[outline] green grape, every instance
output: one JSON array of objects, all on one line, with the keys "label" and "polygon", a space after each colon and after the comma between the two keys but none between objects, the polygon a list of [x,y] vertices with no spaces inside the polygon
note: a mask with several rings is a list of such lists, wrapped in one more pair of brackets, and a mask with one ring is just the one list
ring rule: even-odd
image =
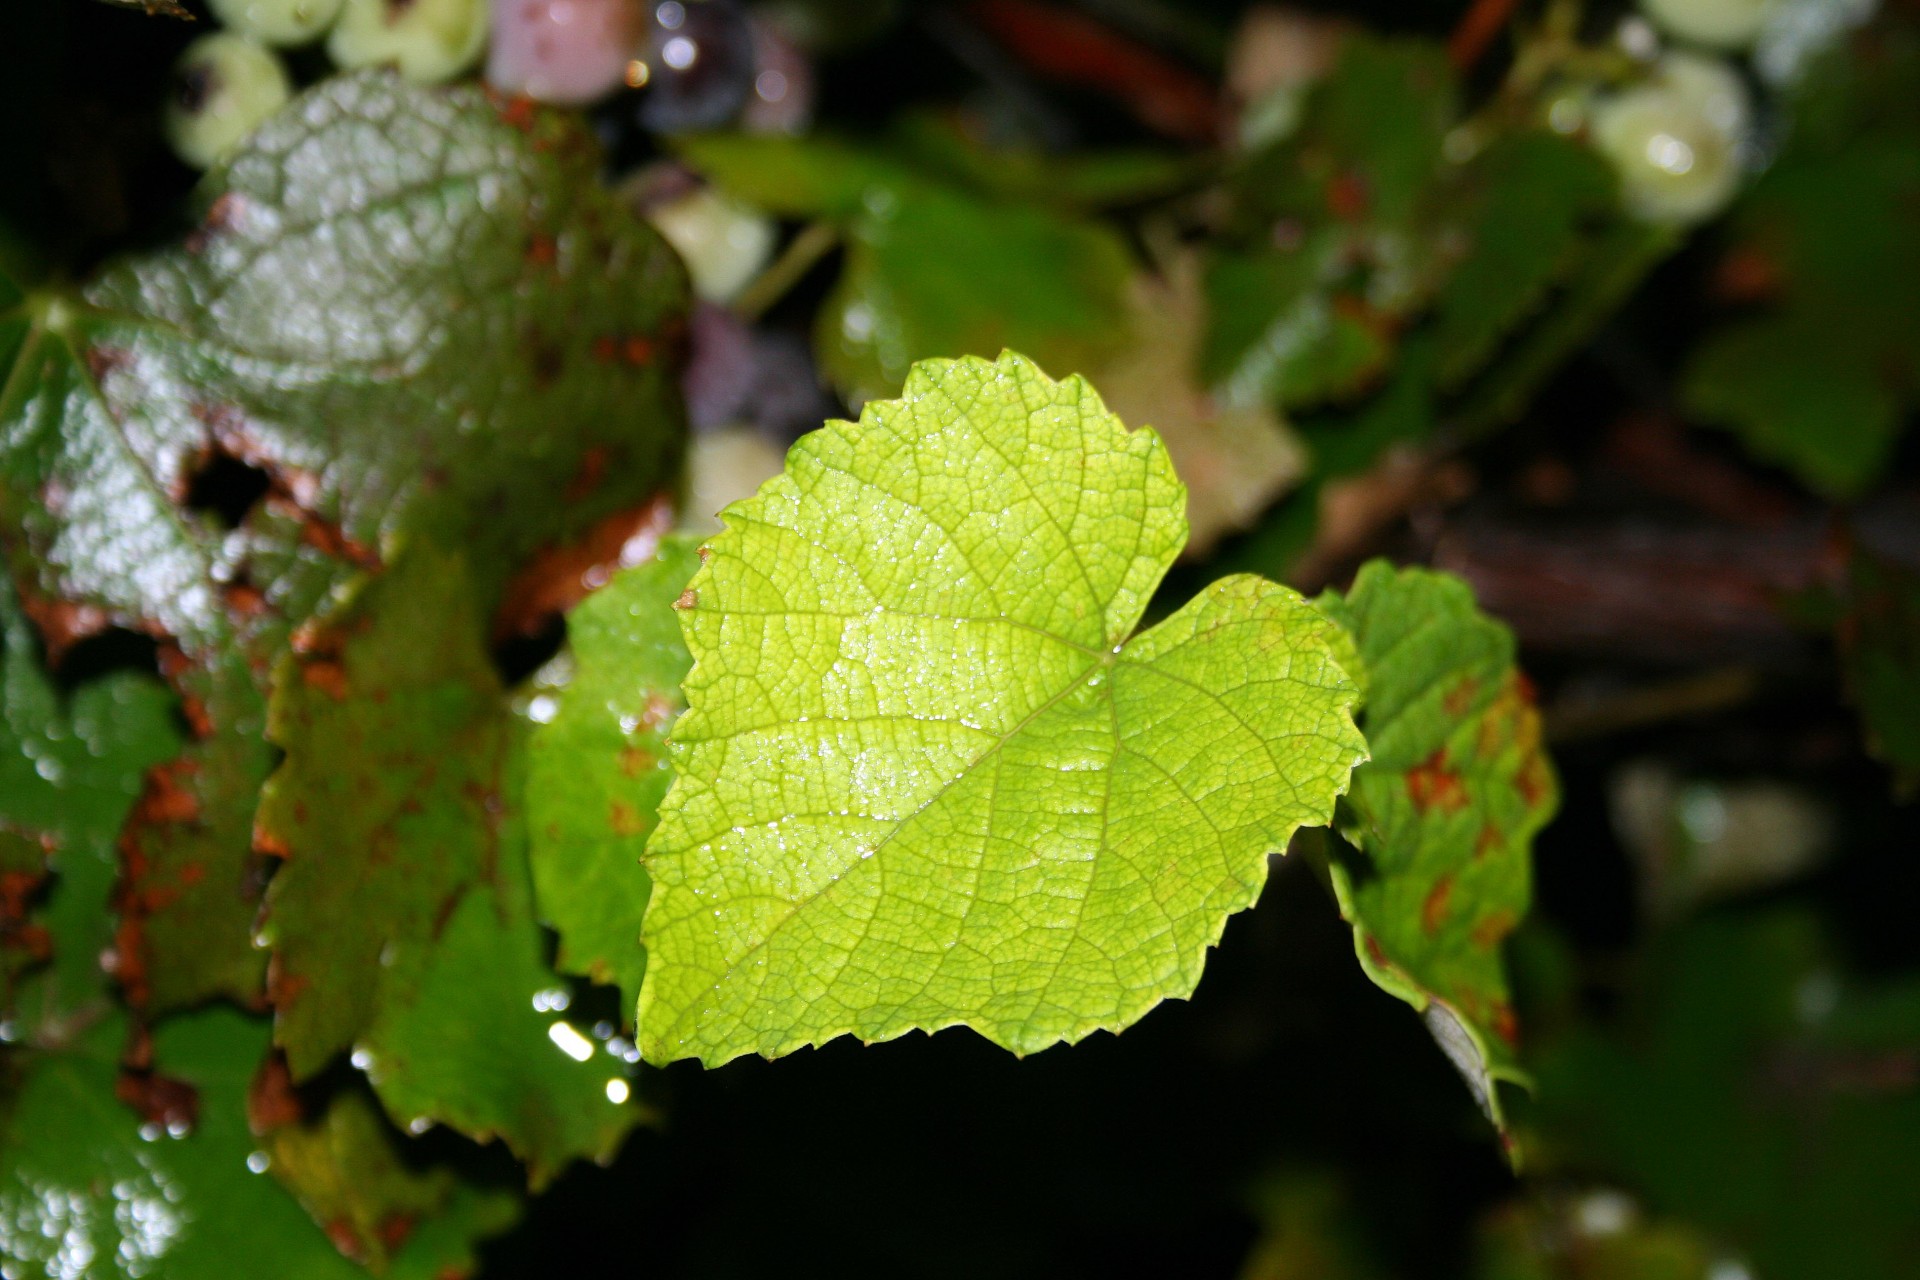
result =
[{"label": "green grape", "polygon": [[486,0],[345,0],[345,7],[327,42],[328,53],[343,68],[391,64],[410,81],[428,85],[452,79],[472,65],[487,43],[489,8]]},{"label": "green grape", "polygon": [[1640,7],[1659,27],[1678,38],[1724,49],[1744,49],[1753,43],[1778,7],[1777,0],[1639,0]]},{"label": "green grape", "polygon": [[297,46],[314,40],[331,26],[340,13],[342,0],[207,0],[214,16],[237,32],[269,45],[282,46]]},{"label": "green grape", "polygon": [[229,33],[216,33],[194,40],[176,63],[172,90],[165,114],[164,130],[177,155],[188,164],[203,169],[217,162],[290,98],[290,84],[285,70],[276,54],[249,39]]},{"label": "green grape", "polygon": [[1730,68],[1718,59],[1670,51],[1646,81],[1597,102],[1591,113],[1591,138],[1598,149],[1612,161],[1621,179],[1623,203],[1637,216],[1652,222],[1695,223],[1717,214],[1731,200],[1741,177],[1740,148],[1748,127],[1750,114],[1745,87]]},{"label": "green grape", "polygon": [[686,263],[696,296],[723,304],[735,298],[768,262],[777,235],[773,219],[712,189],[699,188],[683,196],[647,209],[646,216]]}]

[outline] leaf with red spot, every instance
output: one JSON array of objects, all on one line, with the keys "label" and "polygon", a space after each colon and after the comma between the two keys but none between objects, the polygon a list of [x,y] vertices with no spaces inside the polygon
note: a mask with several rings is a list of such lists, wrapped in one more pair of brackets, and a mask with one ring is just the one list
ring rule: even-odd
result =
[{"label": "leaf with red spot", "polygon": [[646,960],[638,938],[651,884],[640,858],[672,776],[667,760],[667,734],[686,704],[679,688],[692,664],[674,605],[699,565],[695,540],[679,537],[664,540],[655,558],[621,572],[570,614],[571,676],[564,690],[536,691],[529,708],[538,728],[531,739],[527,799],[531,836],[531,862],[540,915],[560,933],[558,968],[620,987],[624,1019],[631,1024]]},{"label": "leaf with red spot", "polygon": [[558,1032],[551,991],[559,987],[533,907],[523,806],[524,735],[480,643],[485,629],[463,561],[423,544],[408,550],[278,668],[268,733],[287,755],[263,793],[258,824],[285,860],[268,890],[262,936],[272,950],[276,1037],[295,1081],[309,1079],[350,1048],[393,1120],[412,1129],[439,1122],[479,1140],[500,1136],[528,1164],[531,1181],[542,1185],[573,1158],[607,1159],[641,1113],[623,1102],[627,1064],[575,1032]]},{"label": "leaf with red spot", "polygon": [[599,184],[597,149],[577,122],[535,109],[512,121],[477,87],[423,90],[381,71],[328,78],[274,117],[207,181],[202,224],[178,245],[116,263],[77,293],[0,291],[0,527],[11,569],[29,594],[86,626],[120,625],[153,635],[197,741],[125,833],[117,975],[132,999],[156,1014],[216,995],[256,996],[262,959],[248,938],[258,896],[248,859],[255,797],[273,762],[262,736],[267,675],[294,635],[405,537],[463,550],[477,570],[481,609],[491,612],[513,572],[539,548],[567,542],[655,492],[677,448],[681,419],[671,366],[685,301],[685,274],[670,249]]},{"label": "leaf with red spot", "polygon": [[1338,827],[1354,847],[1332,859],[1331,872],[1343,913],[1353,925],[1361,963],[1373,981],[1420,1011],[1495,1123],[1502,1124],[1496,1080],[1523,1082],[1501,945],[1528,909],[1531,893],[1531,841],[1557,805],[1557,783],[1540,741],[1540,721],[1524,676],[1516,669],[1512,633],[1479,611],[1466,584],[1448,575],[1374,562],[1363,568],[1346,596],[1329,591],[1319,603],[1353,632],[1367,687],[1360,720],[1374,757],[1358,769]]}]

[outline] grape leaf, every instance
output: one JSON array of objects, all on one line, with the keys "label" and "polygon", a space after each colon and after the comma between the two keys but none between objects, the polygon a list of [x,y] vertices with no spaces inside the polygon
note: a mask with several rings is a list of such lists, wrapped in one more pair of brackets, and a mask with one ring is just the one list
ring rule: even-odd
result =
[{"label": "grape leaf", "polygon": [[267,736],[288,753],[263,790],[257,820],[261,843],[285,860],[267,891],[260,941],[272,948],[276,1038],[297,1081],[311,1076],[368,1030],[397,957],[431,945],[464,894],[497,863],[504,780],[499,773],[513,725],[500,711],[503,692],[480,644],[481,626],[464,563],[424,547],[404,555],[325,625],[313,629],[277,674]]},{"label": "grape leaf", "polygon": [[263,937],[275,952],[276,1035],[296,1079],[309,1076],[350,1044],[391,1116],[413,1130],[436,1120],[481,1141],[498,1135],[528,1163],[531,1181],[541,1186],[574,1157],[607,1158],[641,1113],[608,1100],[607,1083],[623,1061],[579,1062],[563,1050],[541,996],[556,984],[533,908],[523,814],[523,734],[480,647],[481,624],[463,562],[424,543],[403,554],[278,672],[270,735],[287,753],[261,800],[259,822],[267,842],[287,860],[269,889]]},{"label": "grape leaf", "polygon": [[[173,1280],[255,1275],[301,1280],[352,1280],[367,1273],[344,1258],[276,1182],[251,1170],[259,1153],[246,1117],[246,1089],[266,1045],[267,1027],[230,1009],[214,1008],[169,1020],[153,1036],[158,1068],[197,1096],[197,1120],[187,1137],[158,1136],[116,1098],[117,1050],[129,1031],[124,1016],[98,1021],[74,1046],[59,1052],[32,1052],[18,1066],[23,1078],[0,1124],[0,1253],[20,1275],[127,1277],[162,1274]],[[385,1274],[410,1280],[465,1274],[468,1233],[501,1228],[500,1197],[463,1192],[460,1218],[410,1238]]]},{"label": "grape leaf", "polygon": [[[113,926],[109,900],[117,868],[114,840],[139,795],[145,770],[173,756],[181,743],[172,719],[173,699],[155,680],[130,673],[117,673],[86,683],[65,699],[37,665],[32,634],[8,583],[0,580],[0,839],[27,858],[9,862],[0,890],[0,940],[8,973],[15,974],[45,946],[52,965],[8,993],[1,1011],[24,1020],[18,1034],[27,1039],[59,1036],[58,1023],[104,995],[105,981],[98,959],[111,943]],[[26,901],[49,865],[58,878],[45,909],[27,918]]]},{"label": "grape leaf", "polygon": [[1462,178],[1468,189],[1458,194],[1471,244],[1442,287],[1435,318],[1438,373],[1444,384],[1456,384],[1486,364],[1501,339],[1546,303],[1548,293],[1582,252],[1586,224],[1617,208],[1616,182],[1605,161],[1591,149],[1550,133],[1530,132],[1501,137]]},{"label": "grape leaf", "polygon": [[693,666],[672,741],[673,783],[647,854],[655,892],[644,923],[649,956],[637,1013],[643,1052],[653,1061],[781,1053],[850,1033],[868,1042],[962,1023],[1020,1054],[1132,1023],[1164,998],[1190,994],[1228,915],[1249,905],[1296,827],[1324,822],[1364,748],[1348,714],[1356,692],[1336,654],[1337,628],[1290,590],[1249,576],[1221,580],[1160,625],[1128,640],[1151,593],[1186,539],[1182,488],[1152,431],[1128,432],[1080,378],[1055,383],[1021,356],[921,363],[899,401],[868,404],[858,423],[834,422],[794,446],[786,473],[722,514],[726,525],[680,603]]},{"label": "grape leaf", "polygon": [[563,691],[536,696],[548,700],[529,746],[527,801],[532,874],[540,915],[561,936],[556,968],[620,988],[626,1018],[632,1016],[646,962],[638,941],[650,885],[640,857],[671,779],[667,758],[667,732],[686,704],[679,689],[691,663],[673,606],[699,564],[693,539],[668,538],[652,561],[623,571],[572,611],[567,620],[572,673]]},{"label": "grape leaf", "polygon": [[1330,864],[1343,915],[1353,924],[1359,960],[1374,982],[1420,1011],[1495,1123],[1504,1125],[1495,1080],[1525,1081],[1515,1053],[1516,1031],[1500,946],[1528,909],[1531,892],[1531,841],[1557,805],[1557,784],[1540,742],[1540,720],[1515,662],[1512,633],[1477,610],[1468,586],[1447,575],[1374,561],[1364,567],[1345,597],[1329,591],[1319,603],[1354,635],[1366,684],[1360,720],[1374,758],[1357,771],[1340,828],[1360,852]]},{"label": "grape leaf", "polygon": [[689,161],[733,192],[774,212],[820,217],[842,228],[848,244],[842,274],[816,322],[815,347],[822,369],[852,403],[897,393],[913,360],[945,353],[993,354],[1010,345],[1058,366],[1088,367],[1115,352],[1126,340],[1124,290],[1132,269],[1125,246],[1114,233],[1098,223],[1038,205],[994,198],[862,150],[838,144],[775,138],[716,137],[683,143]]},{"label": "grape leaf", "polygon": [[[668,357],[684,305],[684,274],[669,249],[598,188],[594,150],[578,126],[528,108],[498,108],[476,87],[433,92],[372,72],[328,79],[267,123],[206,187],[204,220],[180,245],[116,264],[78,295],[24,295],[0,319],[14,353],[0,396],[0,530],[27,597],[92,626],[117,623],[163,637],[163,659],[199,738],[164,783],[167,790],[127,841],[127,948],[119,976],[132,997],[158,1010],[257,989],[259,957],[247,940],[254,909],[243,876],[255,795],[272,762],[262,737],[265,674],[291,634],[404,533],[468,547],[487,572],[483,600],[534,550],[640,500],[661,476],[680,429]],[[245,511],[199,509],[195,478],[224,466],[265,490]]]},{"label": "grape leaf", "polygon": [[474,1268],[471,1241],[506,1230],[518,1214],[517,1198],[512,1192],[467,1186],[446,1166],[417,1166],[374,1100],[362,1088],[337,1091],[317,1118],[275,1116],[275,1103],[284,1104],[292,1095],[263,1088],[262,1080],[278,1080],[271,1065],[255,1081],[248,1115],[274,1178],[288,1189],[341,1252],[379,1275],[392,1274],[397,1255],[424,1252],[441,1260],[433,1275],[448,1267],[463,1275]]}]

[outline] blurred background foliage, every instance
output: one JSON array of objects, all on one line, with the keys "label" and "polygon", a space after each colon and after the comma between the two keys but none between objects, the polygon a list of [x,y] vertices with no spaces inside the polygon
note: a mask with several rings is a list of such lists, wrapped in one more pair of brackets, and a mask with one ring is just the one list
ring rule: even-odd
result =
[{"label": "blurred background foliage", "polygon": [[[0,758],[0,1275],[544,1275],[580,1264],[640,1273],[1768,1280],[1920,1275],[1920,470],[1920,9],[1908,0],[1332,0],[1294,5],[1197,0],[410,0],[16,0],[0,18]],[[666,641],[657,688],[605,692],[622,719],[613,812],[582,816],[564,760],[522,753],[569,679],[568,608],[583,656],[672,591],[620,571],[770,475],[797,434],[897,389],[912,360],[1007,347],[1092,380],[1124,420],[1160,429],[1189,488],[1194,541],[1155,609],[1232,570],[1342,591],[1370,556],[1449,570],[1514,634],[1560,781],[1561,811],[1533,843],[1534,908],[1507,944],[1521,1046],[1504,1095],[1517,1169],[1417,1017],[1366,982],[1319,852],[1281,862],[1262,904],[1232,924],[1197,994],[1126,1033],[1018,1061],[961,1032],[726,1066],[641,1069],[629,1037],[631,962],[573,939],[614,937],[661,779],[640,772],[680,704]]]}]

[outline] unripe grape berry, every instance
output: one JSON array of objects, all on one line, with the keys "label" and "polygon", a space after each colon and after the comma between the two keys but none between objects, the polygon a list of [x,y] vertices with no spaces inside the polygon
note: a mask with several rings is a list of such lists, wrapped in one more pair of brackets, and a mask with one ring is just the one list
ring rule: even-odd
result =
[{"label": "unripe grape berry", "polygon": [[345,0],[345,7],[328,40],[327,50],[335,63],[344,68],[392,64],[408,79],[421,84],[436,84],[453,78],[471,66],[486,45],[489,24],[487,0]]},{"label": "unripe grape berry", "polygon": [[217,19],[238,33],[269,45],[294,46],[305,44],[317,38],[331,26],[341,12],[342,0],[208,0],[209,6]]},{"label": "unripe grape berry", "polygon": [[771,255],[776,233],[772,219],[709,188],[700,188],[646,209],[647,217],[686,262],[696,296],[715,302],[729,302],[758,274]]},{"label": "unripe grape berry", "polygon": [[1659,26],[1673,36],[1698,43],[1731,50],[1746,48],[1753,43],[1778,7],[1778,0],[1639,0],[1640,8]]},{"label": "unripe grape berry", "polygon": [[1596,147],[1612,161],[1621,180],[1623,201],[1633,214],[1651,222],[1694,223],[1718,213],[1731,199],[1741,177],[1740,148],[1750,120],[1746,89],[1732,70],[1718,60],[1685,53],[1668,53],[1646,81],[1597,102],[1591,113],[1591,136]]},{"label": "unripe grape berry", "polygon": [[523,94],[540,101],[563,104],[584,104],[603,97],[624,83],[630,63],[639,57],[643,40],[640,0],[494,0],[492,37],[486,75],[490,84],[506,92]]},{"label": "unripe grape berry", "polygon": [[216,33],[193,40],[176,64],[164,121],[166,137],[183,162],[204,169],[221,159],[290,98],[290,82],[278,56],[251,40],[229,33]]}]

